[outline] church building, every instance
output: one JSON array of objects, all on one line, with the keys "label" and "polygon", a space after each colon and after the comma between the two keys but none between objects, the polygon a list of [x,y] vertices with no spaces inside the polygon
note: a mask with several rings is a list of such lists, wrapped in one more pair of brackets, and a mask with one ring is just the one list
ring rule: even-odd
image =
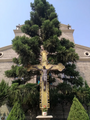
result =
[{"label": "church building", "polygon": [[[63,24],[62,25],[61,23],[60,28],[62,32],[62,34],[59,39],[64,38],[68,39],[69,40],[75,44],[75,49],[76,53],[78,53],[79,57],[79,59],[76,63],[77,69],[80,73],[80,74],[83,78],[83,79],[87,81],[87,82],[90,87],[90,48],[88,47],[76,44],[75,43],[74,40],[73,35],[74,29],[71,28],[71,26]],[[17,53],[12,49],[12,45],[8,45],[10,46],[7,46],[0,48],[0,82],[1,82],[3,78],[7,83],[9,83],[10,86],[13,80],[13,78],[11,79],[12,78],[8,78],[6,77],[4,72],[7,70],[10,70],[12,65],[15,64],[12,61],[13,58],[16,57],[17,57]],[[24,33],[22,33],[21,28],[20,30],[21,25],[18,25],[14,31],[13,29],[15,36],[21,36],[26,35],[24,36],[30,37]],[[36,82],[36,79],[34,78],[30,81],[34,83]]]}]

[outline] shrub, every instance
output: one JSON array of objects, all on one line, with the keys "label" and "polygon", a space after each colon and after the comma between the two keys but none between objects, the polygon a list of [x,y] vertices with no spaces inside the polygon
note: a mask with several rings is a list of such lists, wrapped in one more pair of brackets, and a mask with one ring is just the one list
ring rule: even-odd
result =
[{"label": "shrub", "polygon": [[82,105],[76,97],[74,97],[72,107],[71,105],[70,111],[68,117],[68,119],[66,120],[89,120],[88,113],[87,115],[86,111]]}]

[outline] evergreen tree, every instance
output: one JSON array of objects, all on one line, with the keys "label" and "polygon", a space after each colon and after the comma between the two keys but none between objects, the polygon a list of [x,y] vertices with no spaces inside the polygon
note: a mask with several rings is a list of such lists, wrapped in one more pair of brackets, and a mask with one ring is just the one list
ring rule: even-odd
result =
[{"label": "evergreen tree", "polygon": [[[70,91],[71,93],[72,91],[73,86],[79,87],[83,85],[83,81],[81,77],[80,76],[78,71],[76,71],[76,67],[74,63],[79,59],[78,55],[75,52],[74,45],[75,44],[69,41],[64,38],[63,37],[60,41],[59,38],[59,37],[62,33],[60,29],[60,22],[58,21],[58,17],[52,4],[50,4],[45,0],[34,0],[34,3],[31,3],[32,12],[30,14],[30,20],[26,20],[24,25],[21,28],[22,32],[27,34],[29,37],[24,36],[20,37],[20,36],[15,37],[12,41],[13,48],[18,55],[18,58],[14,58],[13,61],[16,65],[13,65],[11,69],[11,70],[6,71],[5,74],[8,77],[13,77],[15,80],[15,78],[19,79],[15,82],[19,82],[19,84],[26,83],[32,76],[40,74],[36,71],[33,71],[27,72],[27,67],[30,67],[28,66],[33,65],[40,64],[40,55],[41,47],[49,53],[47,57],[50,64],[54,64],[63,63],[65,66],[65,70],[61,71],[63,72],[56,71],[52,71],[53,74],[57,74],[59,78],[61,73],[62,74],[63,74],[62,80],[65,82],[61,84],[58,86],[58,91],[59,89],[63,95],[64,93],[69,95]],[[60,87],[59,86],[64,86],[65,84],[68,86],[65,90]]]},{"label": "evergreen tree", "polygon": [[7,101],[9,89],[9,86],[8,85],[3,79],[0,84],[0,106],[6,103]]},{"label": "evergreen tree", "polygon": [[[12,77],[16,78],[16,77],[21,81],[25,81],[22,83],[24,83],[28,80],[30,80],[30,77],[38,73],[36,72],[29,71],[28,73],[26,68],[30,65],[40,64],[40,54],[41,46],[50,53],[49,55],[48,53],[48,62],[52,64],[56,64],[60,63],[60,62],[64,64],[66,68],[62,73],[64,74],[64,78],[61,78],[66,82],[68,82],[73,85],[82,86],[83,84],[82,78],[81,78],[79,74],[76,70],[75,71],[76,67],[74,63],[78,58],[78,56],[75,52],[74,47],[74,43],[70,42],[70,41],[63,38],[60,41],[58,37],[61,35],[60,24],[60,23],[58,20],[57,15],[55,12],[55,10],[52,4],[50,4],[45,0],[34,0],[34,3],[31,3],[32,12],[30,14],[30,20],[25,21],[25,23],[21,28],[22,32],[26,33],[30,38],[24,36],[20,37],[18,36],[14,38],[12,42],[13,46],[13,48],[17,53],[19,55],[18,58],[14,58],[13,61],[17,65],[13,65],[11,70],[6,71],[5,73],[7,77]],[[59,73],[57,72],[56,72],[57,74]],[[54,54],[51,53],[56,53]]]},{"label": "evergreen tree", "polygon": [[90,104],[90,88],[85,80],[85,86],[83,87],[81,87],[76,90],[76,94],[79,100],[86,108],[87,112],[89,116],[90,119],[90,108],[89,110]]},{"label": "evergreen tree", "polygon": [[30,108],[35,108],[33,107],[37,106],[36,109],[38,109],[39,97],[38,86],[36,84],[30,83],[29,83],[25,85],[20,85],[17,83],[13,83],[10,87],[8,95],[8,104],[9,106],[13,106],[14,105],[16,101],[20,101],[21,105],[23,105],[27,104],[29,107]]},{"label": "evergreen tree", "polygon": [[7,120],[25,120],[25,115],[21,106],[19,102],[16,102],[13,107],[7,118]]},{"label": "evergreen tree", "polygon": [[70,109],[69,116],[68,114],[68,119],[66,120],[89,120],[88,113],[87,115],[86,111],[82,105],[78,100],[76,97],[74,97],[72,105]]}]

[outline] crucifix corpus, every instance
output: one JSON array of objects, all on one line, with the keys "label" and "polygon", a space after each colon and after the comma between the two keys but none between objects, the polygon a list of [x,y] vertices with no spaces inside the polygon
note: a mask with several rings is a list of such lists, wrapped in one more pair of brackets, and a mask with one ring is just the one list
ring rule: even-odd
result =
[{"label": "crucifix corpus", "polygon": [[48,72],[52,69],[53,70],[57,70],[61,71],[65,68],[64,65],[63,66],[60,62],[58,65],[54,65],[48,64],[47,57],[47,53],[48,55],[47,51],[43,50],[41,53],[41,57],[42,55],[41,59],[41,63],[38,65],[32,65],[27,68],[27,71],[34,70],[38,69],[39,70],[41,74],[40,79],[40,108],[42,111],[45,105],[47,109],[50,108],[49,97],[49,82],[47,80],[47,76]]}]

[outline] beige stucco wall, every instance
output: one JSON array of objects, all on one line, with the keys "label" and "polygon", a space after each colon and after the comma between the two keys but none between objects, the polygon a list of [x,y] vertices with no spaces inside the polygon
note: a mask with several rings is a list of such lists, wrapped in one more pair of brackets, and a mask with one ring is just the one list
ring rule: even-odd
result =
[{"label": "beige stucco wall", "polygon": [[21,29],[16,29],[14,30],[15,38],[17,36],[21,36],[21,37],[25,35],[26,37],[30,37],[30,36],[22,32]]},{"label": "beige stucco wall", "polygon": [[13,64],[13,62],[0,62],[0,82],[1,82],[3,78],[9,85],[11,85],[13,78],[12,79],[10,78],[5,77],[5,71],[11,69],[11,67]]},{"label": "beige stucco wall", "polygon": [[0,61],[2,59],[11,59],[15,57],[17,57],[17,53],[11,48],[4,50],[0,50],[1,53],[2,51],[3,55],[2,57],[0,57]]},{"label": "beige stucco wall", "polygon": [[[12,61],[13,58],[18,56],[12,48],[12,45],[8,46],[5,47],[1,48],[0,47],[0,52],[4,53],[3,54],[2,58],[1,56],[0,59],[0,82],[3,78],[4,79],[11,84],[10,81],[12,81],[12,79],[6,78],[4,74],[4,71],[11,69],[11,66],[14,64],[10,61]],[[84,61],[80,62],[79,60],[76,64],[77,64],[77,70],[79,70],[81,75],[84,79],[88,81],[89,85],[90,85],[89,79],[90,75],[90,67],[89,69],[90,65],[90,59],[89,61],[87,60],[88,61]],[[73,34],[74,30],[70,28],[69,30],[67,26],[68,25],[61,24],[60,29],[62,30],[62,34],[59,38],[59,39],[64,38],[68,39],[73,42],[74,42]],[[90,58],[90,56],[87,56],[83,53],[87,51],[90,52],[90,48],[88,47],[83,46],[79,45],[76,44],[75,47],[76,54],[77,52],[80,58],[80,59],[84,59],[82,58],[86,59]],[[21,36],[26,35],[28,38],[28,35],[27,35],[23,33],[22,33],[20,29],[16,29],[14,30],[15,36]],[[29,82],[34,82],[34,83],[36,82],[36,78],[34,78]],[[11,60],[9,60],[10,58]]]},{"label": "beige stucco wall", "polygon": [[59,39],[64,38],[68,39],[69,40],[74,43],[73,34],[72,32],[67,32],[69,31],[66,32],[62,31],[62,34],[59,38]]},{"label": "beige stucco wall", "polygon": [[12,59],[15,57],[17,57],[17,53],[13,50],[11,45],[9,46],[5,46],[7,47],[0,48],[0,52],[4,53],[3,54],[0,58],[0,82],[1,82],[3,78],[9,85],[11,85],[13,78],[8,78],[5,76],[5,72],[6,70],[10,70],[12,65],[13,65]]},{"label": "beige stucco wall", "polygon": [[80,74],[83,78],[83,79],[87,81],[87,82],[90,87],[90,62],[85,61],[84,63],[84,61],[82,62],[79,61],[76,63],[77,69],[80,73]]},{"label": "beige stucco wall", "polygon": [[85,55],[85,51],[86,52],[90,53],[90,48],[88,47],[83,46],[79,45],[76,44],[75,47],[75,52],[78,53],[79,56],[85,58],[90,58],[90,56]]},{"label": "beige stucco wall", "polygon": [[[76,64],[77,68],[75,68],[79,71],[81,76],[82,76],[84,80],[86,80],[90,87],[90,58],[89,60],[90,56],[87,56],[83,53],[87,51],[88,52],[90,52],[90,48],[88,47],[83,46],[79,45],[76,44],[75,47],[76,54],[77,52],[80,58],[80,60],[76,62]],[[12,58],[17,57],[17,55],[13,49],[12,50],[12,46],[5,46],[7,47],[0,48],[0,52],[4,53],[3,54],[2,58],[1,56],[0,59],[0,83],[3,78],[10,86],[13,80],[13,78],[9,78],[5,77],[5,72],[6,70],[10,70],[12,65],[13,65]],[[59,39],[64,38],[68,39],[73,42],[74,42],[73,34],[74,30],[72,29],[68,29],[67,25],[61,25],[60,29],[62,30],[62,34],[59,38]],[[57,115],[58,118],[63,118],[63,113],[61,104],[60,106],[59,104],[57,108],[55,108],[55,111],[58,111],[53,113],[54,117],[55,119]],[[65,118],[67,118],[69,109],[70,109],[70,105],[65,105],[64,107],[65,109],[64,108],[65,111],[65,115],[64,113]],[[14,30],[15,36],[22,36],[26,34],[22,33],[20,29],[18,30]],[[36,83],[36,76],[35,76],[31,79],[32,80],[27,82],[29,83]],[[56,85],[60,82],[63,82],[59,79],[56,79],[56,82],[53,84]],[[28,37],[27,34],[26,36]]]},{"label": "beige stucco wall", "polygon": [[59,38],[59,39],[64,38],[68,39],[69,40],[74,43],[74,40],[73,35],[74,29],[71,28],[71,25],[69,29],[68,26],[69,25],[60,24],[60,29],[62,32],[62,34]]}]

